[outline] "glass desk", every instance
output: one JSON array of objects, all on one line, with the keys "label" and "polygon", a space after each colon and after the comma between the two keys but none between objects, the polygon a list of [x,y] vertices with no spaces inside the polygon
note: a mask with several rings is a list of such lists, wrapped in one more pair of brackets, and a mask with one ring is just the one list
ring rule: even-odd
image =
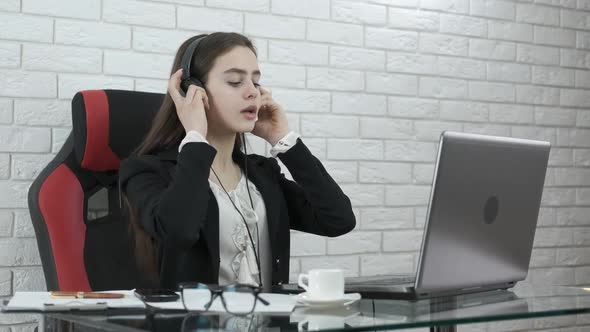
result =
[{"label": "glass desk", "polygon": [[324,309],[317,309],[298,307],[291,314],[275,315],[255,315],[247,317],[239,317],[220,314],[187,314],[183,312],[147,312],[139,310],[111,310],[104,312],[53,313],[41,315],[40,331],[223,331],[336,331],[344,330],[367,331],[405,329],[416,327],[426,327],[433,331],[455,331],[457,325],[484,322],[569,315],[590,313],[590,292],[580,288],[537,286],[526,284],[518,284],[515,288],[505,291],[498,291],[411,302],[403,301],[363,299],[347,307]]}]

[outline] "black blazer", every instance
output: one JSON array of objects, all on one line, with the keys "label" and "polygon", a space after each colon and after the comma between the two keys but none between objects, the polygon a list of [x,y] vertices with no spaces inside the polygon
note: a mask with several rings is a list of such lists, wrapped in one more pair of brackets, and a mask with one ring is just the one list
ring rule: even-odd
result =
[{"label": "black blazer", "polygon": [[[207,143],[187,143],[179,155],[178,146],[156,154],[128,158],[122,162],[120,170],[121,187],[134,207],[138,207],[140,223],[154,240],[161,287],[176,288],[179,282],[194,281],[217,284],[218,280],[219,266],[219,214],[217,202],[209,186],[208,179],[210,167],[217,151]],[[289,170],[295,182],[286,179],[275,159],[251,154],[246,158],[248,178],[259,190],[265,201],[272,259],[272,285],[287,283],[289,278],[290,240],[290,229],[333,237],[347,233],[355,228],[355,219],[349,199],[325,170],[320,161],[314,157],[299,138],[297,143],[285,153],[280,153],[279,157]],[[233,160],[243,168],[245,155],[239,151],[234,151]]]}]

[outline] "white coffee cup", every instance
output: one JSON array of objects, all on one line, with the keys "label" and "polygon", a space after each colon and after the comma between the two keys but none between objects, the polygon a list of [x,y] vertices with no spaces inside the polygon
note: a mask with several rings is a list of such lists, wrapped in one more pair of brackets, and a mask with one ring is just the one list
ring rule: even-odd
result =
[{"label": "white coffee cup", "polygon": [[344,295],[344,274],[342,270],[338,269],[313,269],[308,272],[308,274],[300,274],[298,278],[298,285],[306,290],[308,298],[311,300],[335,300],[342,299]]}]

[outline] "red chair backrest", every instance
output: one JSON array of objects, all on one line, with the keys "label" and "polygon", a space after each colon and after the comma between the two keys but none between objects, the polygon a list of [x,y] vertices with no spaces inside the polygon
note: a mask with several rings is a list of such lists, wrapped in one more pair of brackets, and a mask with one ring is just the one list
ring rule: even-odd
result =
[{"label": "red chair backrest", "polygon": [[[119,162],[128,156],[142,140],[151,125],[152,119],[162,102],[163,94],[118,90],[88,90],[77,93],[72,100],[72,131],[57,155],[40,173],[31,186],[28,199],[29,208],[36,236],[48,290],[68,290],[83,291],[113,289],[129,289],[149,284],[137,267],[133,254],[132,239],[128,231],[128,220],[123,215],[120,207],[117,186]],[[87,219],[88,199],[103,188],[107,190],[108,214],[92,220]]]}]

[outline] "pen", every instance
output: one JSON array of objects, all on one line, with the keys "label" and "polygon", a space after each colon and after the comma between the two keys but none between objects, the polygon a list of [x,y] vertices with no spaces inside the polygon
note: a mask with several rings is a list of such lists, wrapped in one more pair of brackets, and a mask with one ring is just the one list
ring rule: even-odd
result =
[{"label": "pen", "polygon": [[113,299],[124,298],[126,294],[114,293],[92,292],[85,292],[79,291],[81,292],[71,291],[53,291],[49,293],[52,298],[83,298],[106,299]]}]

